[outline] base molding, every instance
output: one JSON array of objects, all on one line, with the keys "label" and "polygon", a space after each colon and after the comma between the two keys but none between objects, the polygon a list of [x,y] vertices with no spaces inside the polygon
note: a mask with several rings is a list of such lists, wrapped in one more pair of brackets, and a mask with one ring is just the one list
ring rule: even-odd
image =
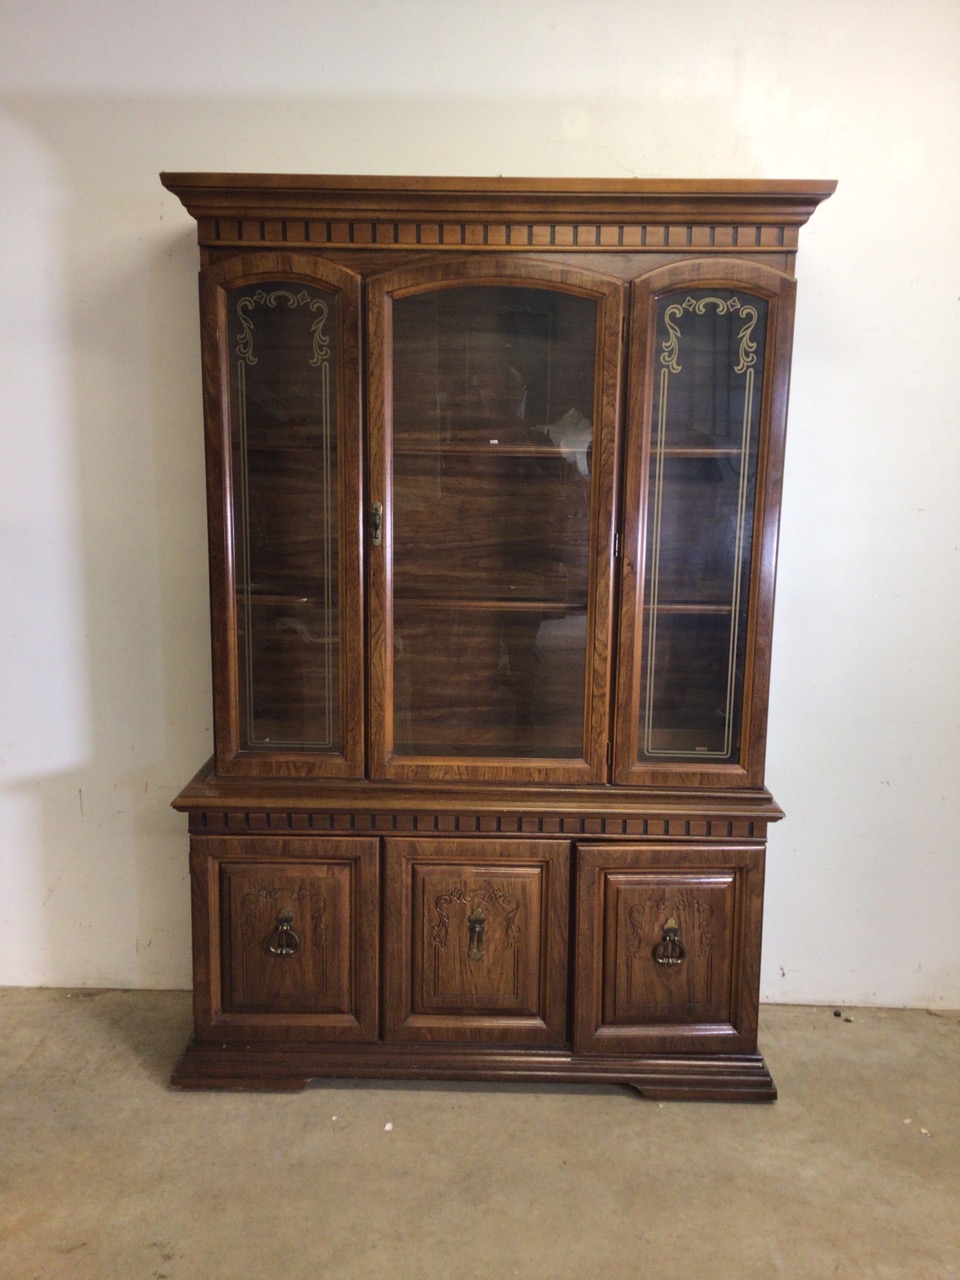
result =
[{"label": "base molding", "polygon": [[177,1088],[298,1092],[316,1079],[339,1079],[460,1080],[507,1083],[577,1083],[629,1085],[649,1100],[770,1102],[776,1099],[777,1090],[760,1054],[716,1055],[686,1055],[576,1056],[564,1050],[514,1050],[452,1046],[367,1045],[362,1048],[301,1043],[229,1042],[192,1040],[174,1071],[170,1083]]}]

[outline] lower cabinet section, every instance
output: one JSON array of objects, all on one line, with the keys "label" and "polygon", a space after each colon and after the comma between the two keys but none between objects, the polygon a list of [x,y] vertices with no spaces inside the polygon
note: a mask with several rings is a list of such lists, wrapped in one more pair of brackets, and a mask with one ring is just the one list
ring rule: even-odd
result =
[{"label": "lower cabinet section", "polygon": [[177,1085],[215,1087],[298,1087],[317,1076],[620,1081],[656,1097],[771,1098],[776,1092],[756,1047],[763,870],[762,844],[577,842],[558,838],[295,836],[194,836],[191,845],[195,952],[195,1037],[173,1078]]}]

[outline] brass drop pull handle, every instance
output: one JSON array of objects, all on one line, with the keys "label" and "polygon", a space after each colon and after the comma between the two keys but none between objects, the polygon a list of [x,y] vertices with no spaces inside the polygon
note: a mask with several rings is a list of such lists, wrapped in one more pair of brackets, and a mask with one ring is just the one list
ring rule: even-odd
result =
[{"label": "brass drop pull handle", "polygon": [[677,919],[672,917],[667,920],[663,930],[662,940],[653,947],[652,954],[656,963],[665,966],[680,966],[686,958],[686,951],[679,937],[679,927]]},{"label": "brass drop pull handle", "polygon": [[468,919],[469,937],[469,944],[468,957],[473,960],[481,960],[483,953],[483,941],[486,918],[479,905],[471,913]]},{"label": "brass drop pull handle", "polygon": [[382,545],[383,522],[383,504],[379,502],[372,503],[371,514],[371,525],[372,533],[371,542],[374,547],[378,547]]},{"label": "brass drop pull handle", "polygon": [[287,911],[282,911],[278,914],[276,926],[267,941],[268,949],[272,954],[284,957],[294,955],[300,948],[300,939],[292,927],[293,917]]}]

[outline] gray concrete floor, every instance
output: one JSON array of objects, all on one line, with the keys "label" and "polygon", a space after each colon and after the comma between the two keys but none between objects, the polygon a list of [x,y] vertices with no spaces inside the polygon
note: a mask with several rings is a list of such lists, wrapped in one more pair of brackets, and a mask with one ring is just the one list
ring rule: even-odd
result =
[{"label": "gray concrete floor", "polygon": [[620,1087],[325,1083],[294,1095],[183,1093],[168,1089],[166,1078],[189,1032],[189,998],[185,993],[4,990],[0,992],[0,1273],[4,1280],[227,1280],[268,1277],[272,1280],[507,1280],[667,1280],[769,1280],[773,1277],[951,1280],[960,1276],[960,1015],[903,1011],[768,1007],[762,1011],[761,1046],[781,1093],[774,1105],[656,1104]]}]

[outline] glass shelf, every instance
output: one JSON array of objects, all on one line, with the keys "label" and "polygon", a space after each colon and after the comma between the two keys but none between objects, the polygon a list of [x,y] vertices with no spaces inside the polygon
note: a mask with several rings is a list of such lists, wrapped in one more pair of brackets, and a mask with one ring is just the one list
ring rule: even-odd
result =
[{"label": "glass shelf", "polygon": [[411,595],[400,598],[394,597],[394,604],[397,609],[414,608],[442,611],[472,610],[497,612],[556,613],[560,615],[586,613],[586,601],[579,603],[564,601],[528,598],[520,599],[484,599],[468,597],[456,597],[442,598],[425,595]]}]

